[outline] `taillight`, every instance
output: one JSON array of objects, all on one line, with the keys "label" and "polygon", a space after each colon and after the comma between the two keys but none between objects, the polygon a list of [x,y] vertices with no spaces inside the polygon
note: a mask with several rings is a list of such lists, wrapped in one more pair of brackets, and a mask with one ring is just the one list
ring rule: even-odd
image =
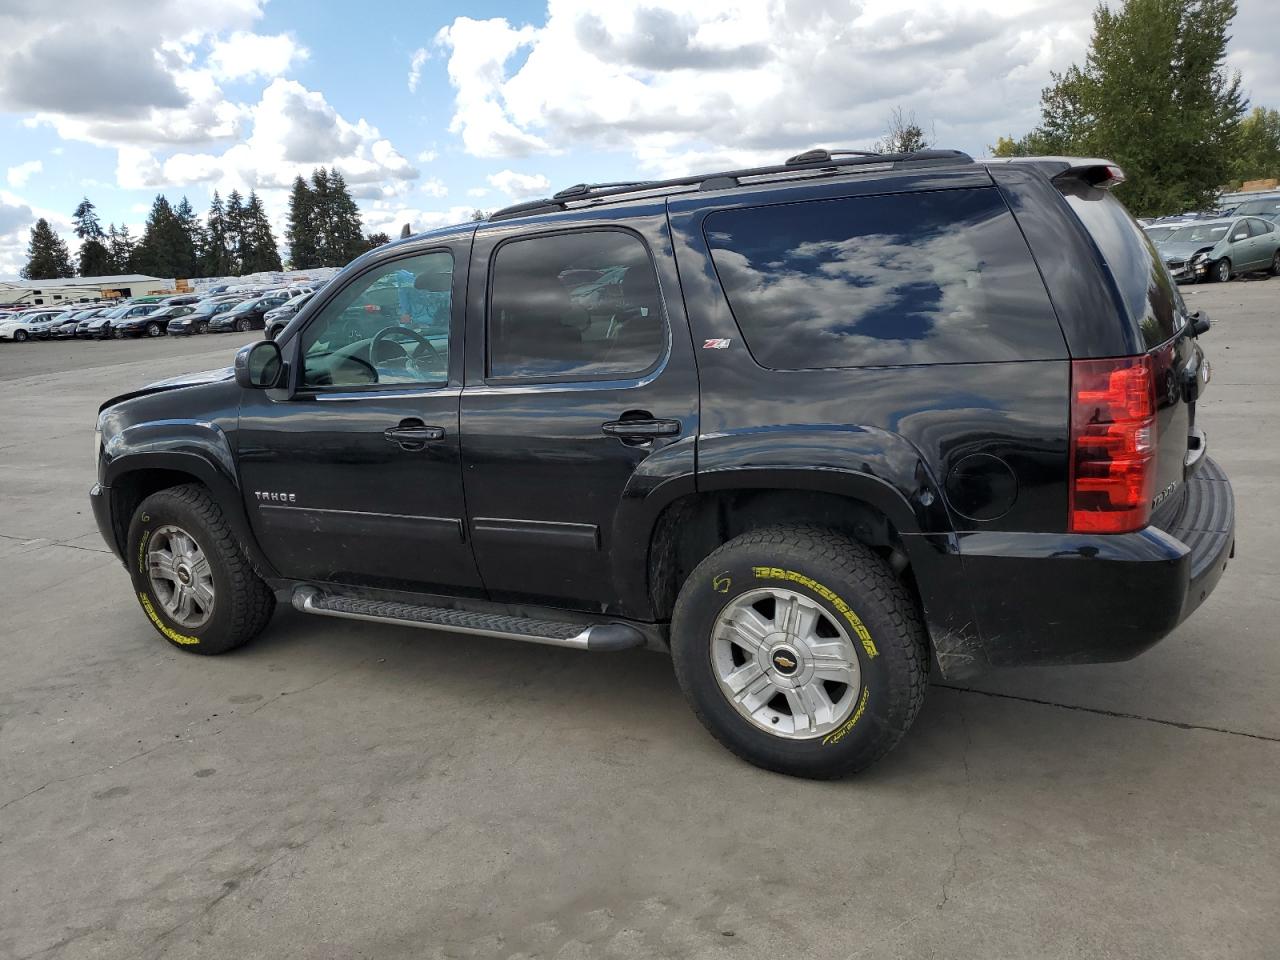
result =
[{"label": "taillight", "polygon": [[1155,378],[1150,356],[1072,362],[1071,443],[1069,529],[1074,532],[1123,533],[1143,528],[1149,521],[1156,480]]}]

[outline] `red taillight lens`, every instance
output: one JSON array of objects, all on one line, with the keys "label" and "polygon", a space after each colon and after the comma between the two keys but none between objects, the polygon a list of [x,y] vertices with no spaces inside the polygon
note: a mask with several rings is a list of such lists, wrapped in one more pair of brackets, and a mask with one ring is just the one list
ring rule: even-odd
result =
[{"label": "red taillight lens", "polygon": [[1155,388],[1152,361],[1146,356],[1103,360],[1072,361],[1071,462],[1069,528],[1072,532],[1123,533],[1143,528],[1149,521],[1156,480]]}]

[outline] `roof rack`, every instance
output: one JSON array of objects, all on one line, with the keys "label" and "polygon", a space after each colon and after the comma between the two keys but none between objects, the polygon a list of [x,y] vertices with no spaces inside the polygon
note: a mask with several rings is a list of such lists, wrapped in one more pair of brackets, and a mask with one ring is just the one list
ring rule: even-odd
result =
[{"label": "roof rack", "polygon": [[884,164],[893,167],[909,164],[942,164],[972,162],[972,157],[959,150],[922,150],[906,153],[883,154],[867,151],[845,150],[829,150],[818,148],[791,157],[782,164],[695,175],[665,180],[591,184],[582,183],[566,188],[547,198],[524,202],[499,209],[489,216],[489,222],[567,210],[569,202],[590,201],[597,203],[633,194],[682,188],[705,191],[738,187],[745,180],[755,183],[791,179],[807,172],[814,176],[839,173],[845,168]]}]

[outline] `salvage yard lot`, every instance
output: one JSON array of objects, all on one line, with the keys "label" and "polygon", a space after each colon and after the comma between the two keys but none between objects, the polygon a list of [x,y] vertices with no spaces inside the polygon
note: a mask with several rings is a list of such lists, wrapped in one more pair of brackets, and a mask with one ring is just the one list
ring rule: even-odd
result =
[{"label": "salvage yard lot", "polygon": [[1273,957],[1280,938],[1280,631],[1280,529],[1273,497],[1280,456],[1280,280],[1244,280],[1183,291],[1219,323],[1204,339],[1214,376],[1196,416],[1237,491],[1237,557],[1207,603],[1166,641],[1130,664],[1010,672],[962,686],[933,686],[910,738],[864,776],[835,784],[789,780],[743,764],[713,742],[684,705],[666,657],[644,652],[604,655],[301,616],[282,608],[262,638],[222,659],[181,654],[146,625],[123,570],[98,538],[89,508],[91,426],[100,400],[162,377],[227,364],[243,336],[0,346],[0,957],[832,957],[1133,958]]}]

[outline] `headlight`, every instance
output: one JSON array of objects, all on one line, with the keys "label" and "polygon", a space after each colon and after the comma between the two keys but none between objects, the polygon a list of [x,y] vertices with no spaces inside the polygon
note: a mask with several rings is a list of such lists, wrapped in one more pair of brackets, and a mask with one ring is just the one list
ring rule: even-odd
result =
[{"label": "headlight", "polygon": [[95,424],[93,439],[94,446],[93,451],[93,461],[96,469],[102,446],[102,435],[100,421]]},{"label": "headlight", "polygon": [[1209,259],[1209,251],[1201,251],[1193,255],[1191,259],[1193,263],[1204,261]]}]

